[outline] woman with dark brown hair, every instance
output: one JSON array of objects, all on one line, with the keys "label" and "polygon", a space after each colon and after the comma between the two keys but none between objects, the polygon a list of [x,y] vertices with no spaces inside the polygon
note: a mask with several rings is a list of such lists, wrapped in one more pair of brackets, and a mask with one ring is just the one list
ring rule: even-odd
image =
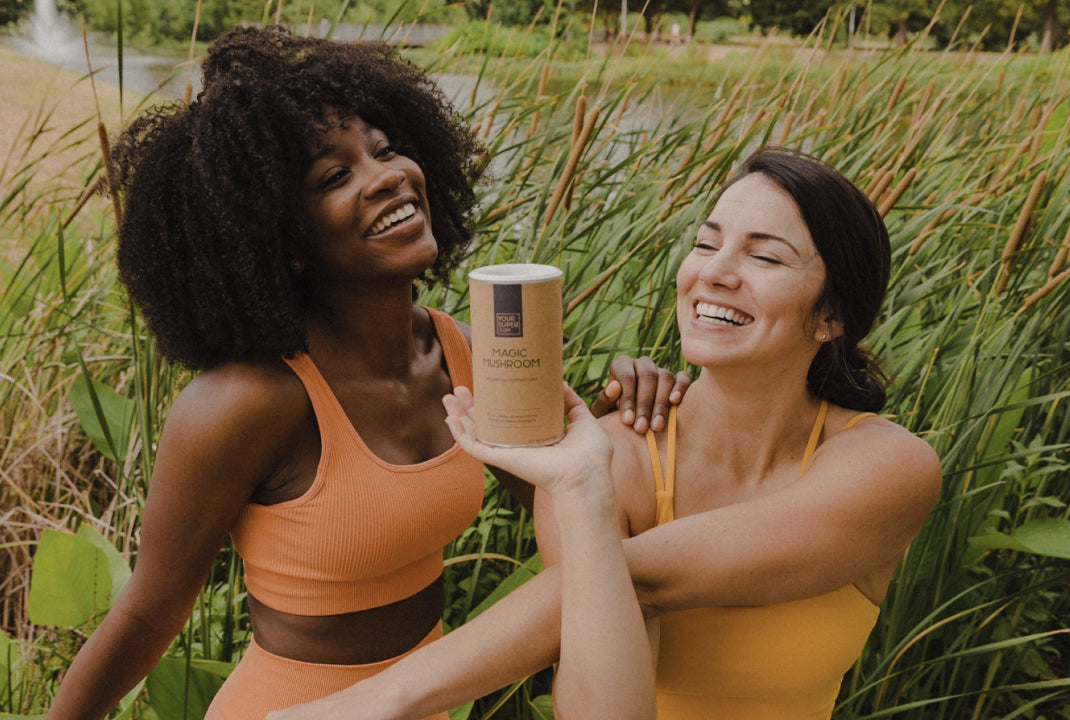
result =
[{"label": "woman with dark brown hair", "polygon": [[[622,553],[649,630],[653,659],[640,649],[638,660],[655,663],[658,720],[829,720],[843,676],[861,654],[897,565],[940,494],[940,462],[926,442],[876,414],[885,403],[884,377],[875,358],[858,345],[876,321],[889,275],[890,243],[881,217],[867,197],[835,170],[803,154],[770,147],[752,155],[719,197],[677,272],[677,314],[684,358],[702,370],[663,431],[640,438],[609,416],[600,422],[613,447],[611,469],[623,548],[601,548],[608,563]],[[554,696],[563,720],[613,714],[612,708],[588,704],[592,686],[617,687],[593,662],[564,664],[565,657],[611,657],[622,638],[610,638],[567,568],[582,515],[552,492],[574,461],[548,479],[547,470],[514,465],[510,450],[480,446],[469,437],[472,454],[537,478],[536,517],[539,545],[548,569],[464,627],[406,658],[386,673],[321,701],[270,716],[272,720],[408,718],[461,703],[562,659]],[[606,605],[621,621],[621,633],[631,633],[627,604]],[[587,455],[597,459],[606,438],[587,432]],[[565,633],[584,617],[603,634]],[[605,598],[596,576],[584,591],[594,598]],[[598,488],[601,472],[591,471],[591,483]]]}]

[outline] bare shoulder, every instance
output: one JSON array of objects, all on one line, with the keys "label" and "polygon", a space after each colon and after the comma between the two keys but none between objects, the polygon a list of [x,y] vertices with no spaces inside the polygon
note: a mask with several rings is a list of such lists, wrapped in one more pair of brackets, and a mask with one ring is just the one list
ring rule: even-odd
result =
[{"label": "bare shoulder", "polygon": [[598,419],[599,424],[610,440],[613,446],[612,472],[618,507],[627,524],[628,535],[633,536],[652,527],[655,509],[654,483],[645,435],[636,432],[620,420],[619,412],[613,412]]},{"label": "bare shoulder", "polygon": [[311,411],[310,402],[302,384],[290,368],[279,361],[258,363],[242,362],[229,363],[200,373],[180,393],[169,412],[161,442],[209,454],[214,450],[247,457],[265,452],[269,455],[278,456],[292,439],[305,428]]},{"label": "bare shoulder", "polygon": [[170,415],[198,415],[201,422],[236,421],[241,423],[268,424],[286,420],[275,413],[292,413],[308,404],[308,398],[300,381],[289,367],[280,361],[259,363],[241,362],[228,363],[200,373],[181,391],[172,408]]},{"label": "bare shoulder", "polygon": [[926,516],[938,499],[942,483],[942,471],[938,455],[926,441],[893,422],[880,417],[868,417],[847,428],[842,427],[856,412],[837,408],[826,425],[827,437],[814,458],[815,467],[819,462],[826,467],[833,464],[845,471],[845,476],[898,496],[904,505],[911,506]]}]

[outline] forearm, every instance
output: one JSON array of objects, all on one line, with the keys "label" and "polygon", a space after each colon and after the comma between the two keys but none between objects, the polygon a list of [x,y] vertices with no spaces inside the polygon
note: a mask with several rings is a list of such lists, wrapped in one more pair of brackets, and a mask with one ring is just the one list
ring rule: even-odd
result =
[{"label": "forearm", "polygon": [[65,676],[46,716],[46,720],[97,720],[105,716],[122,698],[132,688],[150,672],[177,632],[153,623],[143,623],[114,609],[92,635],[74,659]]},{"label": "forearm", "polygon": [[562,584],[561,656],[554,690],[555,712],[559,718],[654,718],[653,672],[647,635],[622,551],[611,487],[607,477],[604,492],[586,490],[586,498],[555,497],[555,508],[560,531]]}]

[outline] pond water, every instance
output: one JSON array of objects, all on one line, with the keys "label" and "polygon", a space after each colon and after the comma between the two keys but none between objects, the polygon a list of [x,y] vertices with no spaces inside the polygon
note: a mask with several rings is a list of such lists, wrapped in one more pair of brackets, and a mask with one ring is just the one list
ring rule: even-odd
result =
[{"label": "pond water", "polygon": [[[44,28],[31,21],[23,34],[0,35],[0,44],[21,53],[59,65],[83,74],[88,72],[83,41],[70,20],[61,14]],[[145,94],[155,93],[169,100],[183,97],[188,75],[186,52],[146,54],[125,46],[122,61],[122,83],[124,88]],[[443,35],[449,30],[449,26],[423,24],[414,26],[390,27],[375,24],[361,25],[340,24],[335,29],[334,36],[342,40],[379,39],[404,42],[417,47]],[[98,80],[119,86],[119,63],[116,46],[107,37],[91,35],[89,39],[90,60]],[[451,98],[471,89],[471,80],[466,85],[460,75],[439,82]],[[194,96],[200,89],[200,72],[195,66],[191,78]],[[313,26],[313,31],[322,35],[330,26]]]}]

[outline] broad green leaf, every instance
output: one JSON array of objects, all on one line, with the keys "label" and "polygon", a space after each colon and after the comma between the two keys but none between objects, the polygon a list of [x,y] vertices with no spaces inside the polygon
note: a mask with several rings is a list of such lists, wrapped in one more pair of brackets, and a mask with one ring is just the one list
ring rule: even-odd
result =
[{"label": "broad green leaf", "polygon": [[12,688],[17,685],[21,672],[21,658],[19,649],[14,641],[0,630],[0,702],[4,698],[9,697]]},{"label": "broad green leaf", "polygon": [[118,711],[111,720],[130,720],[137,704],[136,701],[143,690],[145,685],[145,679],[142,679],[136,686],[127,693],[117,706]]},{"label": "broad green leaf", "polygon": [[971,548],[983,550],[998,549],[1008,549],[1062,559],[1070,559],[1070,520],[1048,518],[1029,521],[1013,531],[1010,535],[1003,533],[994,533],[968,538]]},{"label": "broad green leaf", "polygon": [[548,694],[543,694],[533,699],[530,704],[535,720],[554,720],[552,696]]},{"label": "broad green leaf", "polygon": [[151,705],[161,720],[201,720],[215,694],[223,684],[225,677],[220,674],[222,670],[219,666],[227,663],[210,663],[194,660],[188,666],[185,659],[163,656],[146,680]]},{"label": "broad green leaf", "polygon": [[108,559],[104,552],[87,540],[73,534],[44,529],[34,558],[28,608],[30,620],[35,624],[74,627],[82,626],[105,611],[110,604],[111,582]]},{"label": "broad green leaf", "polygon": [[[120,454],[125,452],[130,437],[131,429],[135,415],[136,405],[134,401],[120,395],[109,386],[92,379],[87,382],[87,376],[82,374],[70,386],[69,399],[83,429],[99,452],[113,461],[120,461]],[[94,397],[99,405],[99,414],[94,403]]]},{"label": "broad green leaf", "polygon": [[468,720],[474,705],[473,701],[466,704],[448,711],[449,720]]},{"label": "broad green leaf", "polygon": [[88,525],[82,524],[77,531],[77,535],[86,540],[102,551],[107,558],[111,577],[111,599],[116,598],[131,577],[131,572],[128,562],[106,538]]},{"label": "broad green leaf", "polygon": [[481,603],[468,614],[466,621],[470,621],[503,597],[520,586],[543,569],[540,555],[536,554],[502,581]]}]

